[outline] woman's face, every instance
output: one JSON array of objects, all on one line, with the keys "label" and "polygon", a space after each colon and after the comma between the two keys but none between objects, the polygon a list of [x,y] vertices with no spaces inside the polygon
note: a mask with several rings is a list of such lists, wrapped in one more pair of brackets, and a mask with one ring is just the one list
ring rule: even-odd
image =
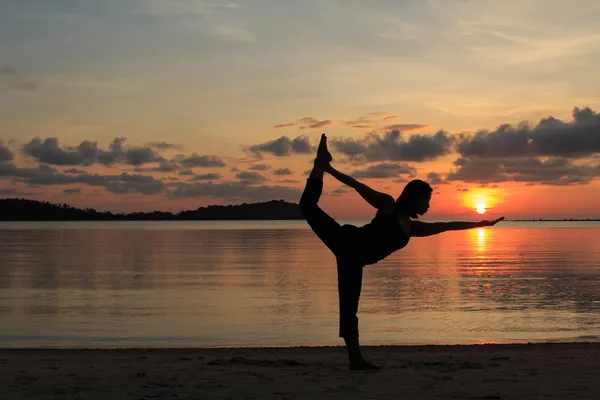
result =
[{"label": "woman's face", "polygon": [[415,211],[420,215],[424,215],[428,210],[430,208],[431,192],[428,193],[420,197],[415,205]]}]

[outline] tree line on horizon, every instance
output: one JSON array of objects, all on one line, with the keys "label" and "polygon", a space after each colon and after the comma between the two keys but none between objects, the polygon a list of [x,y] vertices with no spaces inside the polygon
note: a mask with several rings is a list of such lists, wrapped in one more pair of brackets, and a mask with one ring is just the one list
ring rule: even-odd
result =
[{"label": "tree line on horizon", "polygon": [[109,211],[102,212],[91,208],[80,209],[66,204],[56,204],[43,201],[16,198],[14,199],[0,199],[0,221],[52,221],[115,220],[290,220],[303,219],[298,204],[286,202],[282,200],[275,200],[259,203],[244,203],[237,205],[212,205],[194,210],[186,210],[175,213],[162,211],[122,213],[113,213]]}]

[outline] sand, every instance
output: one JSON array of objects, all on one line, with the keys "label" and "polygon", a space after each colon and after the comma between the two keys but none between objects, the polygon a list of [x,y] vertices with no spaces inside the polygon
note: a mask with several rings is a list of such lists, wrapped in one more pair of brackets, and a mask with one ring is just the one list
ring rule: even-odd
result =
[{"label": "sand", "polygon": [[348,371],[344,347],[327,347],[200,349],[140,349],[108,350],[0,349],[0,399],[262,399],[574,399],[600,399],[600,343],[563,344],[363,347],[364,356],[384,368],[379,371]]}]

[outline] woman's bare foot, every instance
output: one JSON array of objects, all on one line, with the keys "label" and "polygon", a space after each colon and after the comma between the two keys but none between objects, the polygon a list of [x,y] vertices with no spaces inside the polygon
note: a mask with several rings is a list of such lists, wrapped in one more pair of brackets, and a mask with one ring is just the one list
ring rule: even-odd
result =
[{"label": "woman's bare foot", "polygon": [[317,155],[315,161],[316,164],[319,164],[325,166],[331,162],[332,161],[332,157],[327,147],[327,138],[325,134],[323,133],[321,137],[319,145],[317,151]]}]

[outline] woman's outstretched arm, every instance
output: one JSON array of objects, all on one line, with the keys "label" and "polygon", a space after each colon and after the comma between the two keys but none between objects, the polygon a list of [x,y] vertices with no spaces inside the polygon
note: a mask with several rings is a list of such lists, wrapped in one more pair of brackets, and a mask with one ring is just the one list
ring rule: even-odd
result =
[{"label": "woman's outstretched arm", "polygon": [[428,223],[420,221],[412,221],[413,226],[412,229],[411,236],[418,237],[423,237],[437,234],[448,231],[469,229],[495,225],[498,222],[504,219],[504,217],[502,217],[491,221],[487,220],[476,222],[464,222],[460,221],[452,222],[444,222]]},{"label": "woman's outstretched arm", "polygon": [[325,171],[344,184],[355,189],[370,205],[379,210],[387,211],[388,210],[393,211],[395,207],[395,202],[392,196],[385,193],[379,192],[356,180],[350,176],[338,171],[329,164],[328,164]]}]

